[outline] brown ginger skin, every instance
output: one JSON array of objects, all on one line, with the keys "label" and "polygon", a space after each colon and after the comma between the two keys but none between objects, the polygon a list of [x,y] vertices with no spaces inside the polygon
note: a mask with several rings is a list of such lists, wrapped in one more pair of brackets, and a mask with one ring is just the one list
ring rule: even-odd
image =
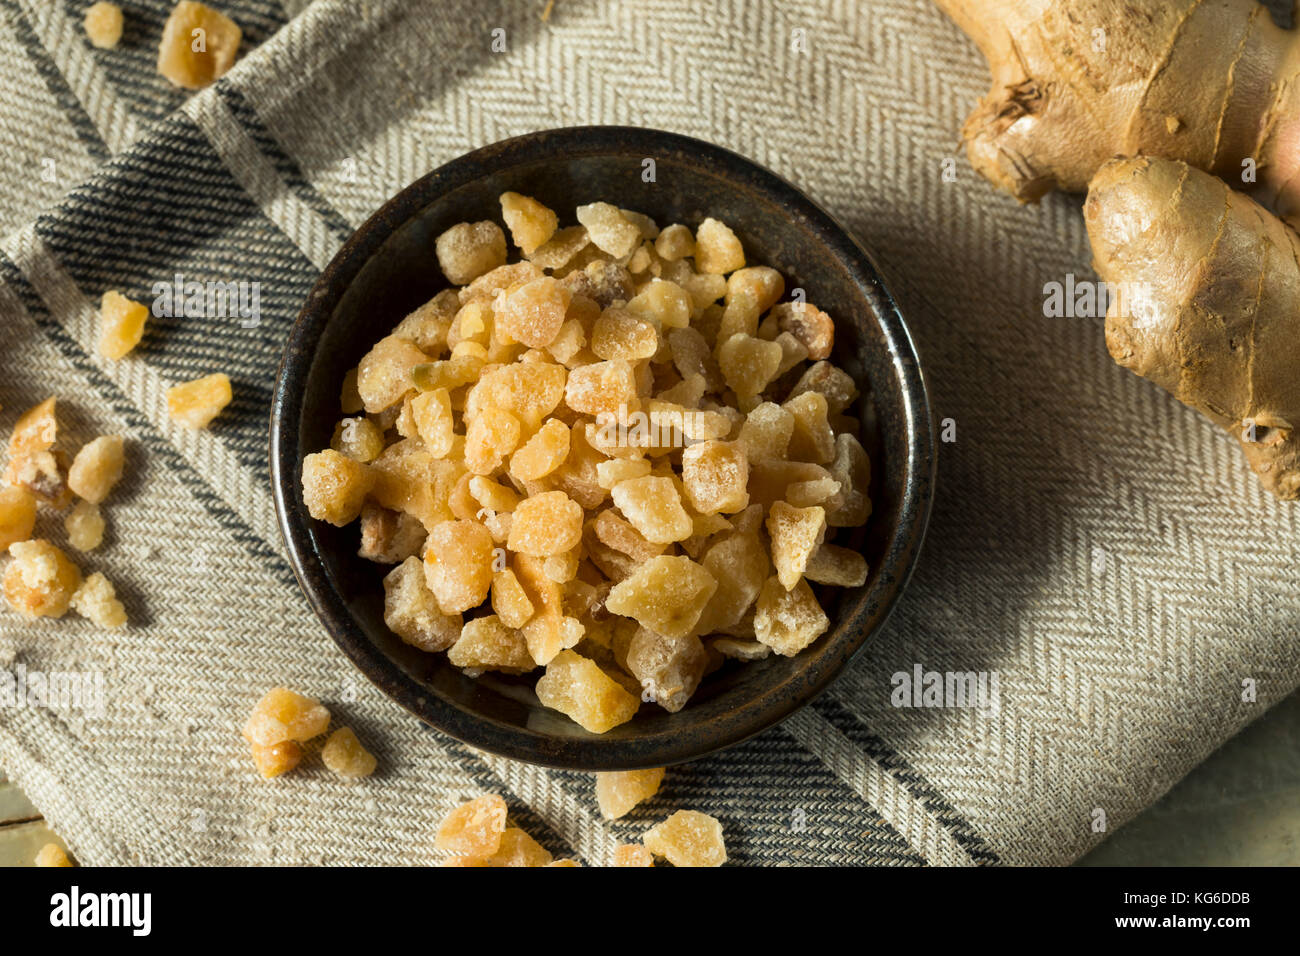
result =
[{"label": "brown ginger skin", "polygon": [[1147,294],[1113,297],[1106,319],[1106,342],[1112,357],[1121,365],[1158,384],[1188,406],[1201,412],[1239,439],[1248,462],[1266,488],[1281,499],[1300,500],[1300,237],[1250,198],[1229,188],[1223,181],[1180,162],[1152,158],[1116,159],[1104,165],[1092,181],[1084,209],[1097,272],[1106,283],[1144,285]]},{"label": "brown ginger skin", "polygon": [[1034,201],[1053,188],[1081,192],[1104,162],[1115,156],[1148,155],[1180,160],[1247,188],[1242,160],[1254,160],[1259,198],[1295,227],[1300,225],[1300,33],[1277,28],[1263,5],[1251,0],[1090,0],[937,0],[939,6],[976,42],[990,65],[993,86],[965,123],[964,135],[971,164],[986,178],[1022,201]]}]

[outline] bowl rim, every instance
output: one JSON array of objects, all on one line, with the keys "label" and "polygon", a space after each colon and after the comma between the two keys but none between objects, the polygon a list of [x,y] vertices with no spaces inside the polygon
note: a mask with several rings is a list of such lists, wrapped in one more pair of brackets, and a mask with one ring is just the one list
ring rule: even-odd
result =
[{"label": "bowl rim", "polygon": [[[925,379],[911,334],[872,257],[834,217],[787,180],[744,156],[697,138],[651,128],[601,125],[545,129],[513,137],[470,151],[430,171],[394,195],[355,230],[321,272],[289,331],[276,377],[270,417],[270,465],[273,499],[287,557],[303,594],[335,643],[378,689],[429,726],[477,749],[534,764],[587,771],[661,766],[693,759],[730,747],[781,722],[826,689],[886,622],[912,575],[926,533],[936,479],[935,428]],[[881,592],[858,626],[841,636],[849,643],[836,654],[820,654],[786,680],[717,717],[708,736],[684,733],[622,738],[553,738],[556,746],[547,748],[545,735],[463,710],[420,685],[370,640],[330,582],[312,541],[310,521],[290,500],[298,495],[297,423],[307,392],[307,370],[334,308],[363,267],[393,234],[441,196],[487,174],[548,155],[663,155],[667,152],[709,161],[722,177],[762,193],[775,204],[795,209],[833,255],[841,260],[872,302],[875,322],[889,347],[890,360],[898,379],[906,431],[906,469],[895,526],[874,579]]]}]

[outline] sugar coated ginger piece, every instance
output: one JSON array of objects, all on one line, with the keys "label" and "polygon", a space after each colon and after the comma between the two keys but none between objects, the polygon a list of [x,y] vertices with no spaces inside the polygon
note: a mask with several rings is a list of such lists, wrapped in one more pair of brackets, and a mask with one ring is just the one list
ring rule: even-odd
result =
[{"label": "sugar coated ginger piece", "polygon": [[121,435],[98,436],[82,447],[75,457],[68,472],[67,483],[70,489],[85,501],[95,504],[102,502],[122,475],[124,463],[124,443]]},{"label": "sugar coated ginger piece", "polygon": [[84,15],[83,24],[86,35],[93,46],[103,49],[110,49],[116,46],[120,40],[123,30],[123,13],[120,7],[116,4],[100,0],[88,7]]},{"label": "sugar coated ginger piece", "polygon": [[502,834],[499,849],[487,859],[486,865],[492,867],[542,867],[550,865],[553,860],[552,854],[545,849],[521,829],[508,826]]},{"label": "sugar coated ginger piece", "polygon": [[863,555],[847,548],[824,542],[811,556],[804,571],[804,576],[807,580],[821,584],[843,587],[858,587],[865,583],[868,573],[868,565]]},{"label": "sugar coated ginger piece", "polygon": [[634,363],[654,356],[660,347],[659,333],[654,323],[624,308],[613,306],[604,310],[593,325],[591,337],[591,350],[600,358],[606,360],[623,360]]},{"label": "sugar coated ginger piece", "polygon": [[780,303],[773,308],[771,314],[775,316],[780,330],[791,333],[807,350],[810,358],[816,361],[829,359],[834,343],[834,324],[831,318],[815,306],[807,302]]},{"label": "sugar coated ginger piece", "polygon": [[837,415],[843,413],[859,395],[859,391],[853,378],[848,373],[826,361],[817,361],[806,370],[792,389],[786,401],[795,398],[806,392],[815,391],[823,395],[827,402],[829,415]]},{"label": "sugar coated ginger piece", "polygon": [[67,485],[66,472],[68,465],[67,456],[57,448],[52,450],[32,451],[20,457],[11,458],[4,469],[3,480],[5,484],[23,489],[40,501],[58,510],[65,509],[74,497]]},{"label": "sugar coated ginger piece", "polygon": [[709,439],[691,445],[682,452],[682,478],[687,500],[694,510],[702,514],[722,513],[731,514],[744,510],[750,504],[747,489],[749,473],[747,452],[742,444]]},{"label": "sugar coated ginger piece", "polygon": [[551,660],[536,687],[537,698],[545,706],[564,714],[590,732],[601,734],[630,720],[638,710],[640,700],[605,674],[595,662],[567,649],[560,652]]},{"label": "sugar coated ginger piece", "polygon": [[696,251],[694,237],[688,227],[679,223],[669,225],[663,229],[655,240],[655,252],[662,259],[669,262],[675,262],[681,259],[694,256]]},{"label": "sugar coated ginger piece", "polygon": [[738,332],[725,339],[718,348],[717,360],[726,383],[740,400],[752,399],[762,392],[778,373],[783,354],[780,344],[763,340]]},{"label": "sugar coated ginger piece", "polygon": [[366,496],[374,486],[375,477],[366,465],[331,449],[327,449],[304,457],[302,475],[303,500],[313,518],[341,527],[355,520],[360,515]]},{"label": "sugar coated ginger piece", "polygon": [[492,608],[503,624],[508,628],[516,629],[521,628],[527,623],[534,613],[534,606],[514,570],[509,568],[494,573],[491,595]]},{"label": "sugar coated ginger piece", "polygon": [[193,0],[181,0],[172,11],[164,26],[159,46],[157,65],[158,72],[175,85],[188,89],[198,89],[210,84],[227,72],[235,61],[241,38],[241,31],[236,23],[221,13]]},{"label": "sugar coated ginger piece", "polygon": [[438,850],[464,856],[484,858],[490,857],[501,849],[503,835],[507,828],[507,808],[503,798],[495,794],[485,794],[453,809],[444,817],[436,833],[435,846]]},{"label": "sugar coated ginger piece", "polygon": [[467,427],[465,445],[465,463],[471,472],[481,475],[488,475],[500,468],[505,459],[517,447],[523,432],[519,419],[508,411],[495,407],[486,407],[474,418]]},{"label": "sugar coated ginger piece", "polygon": [[367,500],[363,506],[360,517],[360,545],[357,553],[360,557],[382,564],[398,564],[410,557],[421,553],[427,536],[427,531],[419,520],[411,515],[386,508]]},{"label": "sugar coated ginger piece", "polygon": [[596,466],[597,480],[601,488],[609,491],[620,482],[649,475],[651,468],[650,460],[644,459],[627,458],[625,459],[614,459],[598,462]]},{"label": "sugar coated ginger piece", "polygon": [[562,269],[590,244],[590,238],[585,227],[579,225],[558,229],[547,241],[530,253],[525,253],[531,262],[542,269],[555,270]]},{"label": "sugar coated ginger piece", "polygon": [[606,819],[613,820],[623,817],[637,805],[657,793],[665,774],[665,768],[651,768],[653,769],[596,773],[595,785],[597,802],[601,813]]},{"label": "sugar coated ginger piece", "polygon": [[827,522],[832,527],[856,527],[865,523],[871,514],[872,505],[869,493],[871,470],[869,457],[856,437],[845,433],[835,437],[835,459],[829,466],[830,475],[840,484],[842,506],[828,513]]},{"label": "sugar coated ginger piece", "polygon": [[636,844],[621,844],[615,847],[613,854],[613,867],[652,867],[654,858],[652,853],[642,845]]},{"label": "sugar coated ginger piece", "polygon": [[38,851],[33,864],[38,867],[73,867],[74,865],[61,847],[53,843],[47,843]]},{"label": "sugar coated ginger piece", "polygon": [[526,256],[530,256],[553,236],[558,225],[558,218],[555,212],[533,198],[509,191],[501,194],[499,198],[503,218],[515,243]]},{"label": "sugar coated ginger piece", "polygon": [[541,276],[514,288],[506,294],[496,310],[495,319],[498,328],[512,339],[533,348],[544,349],[553,342],[565,320],[571,299],[571,291],[551,276]]},{"label": "sugar coated ginger piece", "polygon": [[[362,462],[369,462],[381,454],[385,446],[384,431],[377,423],[366,417],[342,418],[336,425],[334,434],[331,440],[331,448],[349,457]],[[408,406],[412,403],[408,400]]]},{"label": "sugar coated ginger piece", "polygon": [[666,330],[686,328],[690,322],[692,303],[689,293],[676,283],[663,279],[653,278],[626,304],[627,311]]},{"label": "sugar coated ginger piece", "polygon": [[680,810],[646,832],[643,838],[644,847],[657,857],[665,857],[674,867],[717,867],[726,862],[727,858],[721,823],[712,816],[696,811]]},{"label": "sugar coated ginger piece", "polygon": [[586,228],[591,241],[600,250],[618,259],[631,255],[642,239],[641,229],[628,219],[619,208],[605,202],[597,202],[577,207],[576,218]]},{"label": "sugar coated ginger piece", "polygon": [[370,776],[376,768],[377,760],[362,744],[353,730],[348,727],[340,727],[330,734],[322,749],[322,759],[327,768],[337,775],[347,778],[356,779]]},{"label": "sugar coated ginger piece", "polygon": [[232,400],[233,394],[230,379],[223,372],[209,375],[168,388],[166,395],[169,416],[171,420],[185,427],[196,429],[205,428]]},{"label": "sugar coated ginger piece", "polygon": [[815,391],[807,391],[786,401],[783,407],[792,414],[794,426],[788,449],[789,456],[798,460],[824,464],[834,460],[836,452],[835,436],[828,420],[828,404],[824,395]]},{"label": "sugar coated ginger piece", "polygon": [[275,778],[294,769],[300,764],[304,754],[303,748],[297,741],[288,740],[270,745],[250,744],[250,750],[255,767],[264,779]]},{"label": "sugar coated ginger piece", "polygon": [[680,712],[702,681],[708,662],[708,656],[701,639],[691,634],[671,639],[641,626],[628,646],[626,657],[626,669],[639,681],[643,700],[653,701],[671,713]]},{"label": "sugar coated ginger piece", "polygon": [[357,368],[357,389],[366,412],[377,414],[401,402],[406,395],[416,387],[414,369],[429,362],[429,357],[412,342],[396,335],[389,335],[379,340],[361,360]]},{"label": "sugar coated ginger piece", "polygon": [[[132,351],[141,341],[149,314],[149,308],[114,291],[105,291],[101,299],[101,329],[98,347],[100,354],[111,360],[119,360]],[[98,2],[94,7],[109,6]]]},{"label": "sugar coated ginger piece", "polygon": [[43,538],[13,543],[8,549],[11,559],[4,571],[3,588],[6,599],[12,608],[27,618],[50,617],[62,617],[67,611],[76,592],[82,581],[81,573],[62,551]]},{"label": "sugar coated ginger piece", "polygon": [[546,557],[568,551],[580,542],[584,515],[582,507],[559,490],[538,494],[522,500],[514,511],[508,544],[511,551],[536,557]]},{"label": "sugar coated ginger piece", "polygon": [[427,584],[445,614],[456,614],[478,606],[486,600],[492,583],[495,559],[494,543],[490,533],[481,523],[473,520],[453,520],[440,523],[431,528],[425,547],[424,567]]},{"label": "sugar coated ginger piece", "polygon": [[787,589],[775,575],[765,582],[757,600],[753,625],[756,638],[782,656],[793,656],[808,646],[829,628],[829,621],[807,581],[800,579],[793,589]]},{"label": "sugar coated ginger piece", "polygon": [[564,392],[564,400],[567,406],[575,412],[595,416],[607,415],[616,417],[621,410],[635,409],[638,404],[638,393],[632,365],[625,360],[610,360],[593,363],[570,370]]},{"label": "sugar coated ginger piece", "polygon": [[755,532],[737,532],[712,545],[704,555],[701,564],[718,582],[718,587],[705,609],[698,624],[701,633],[712,633],[737,624],[752,606],[771,570],[768,552]]},{"label": "sugar coated ginger piece", "polygon": [[582,866],[577,862],[568,858],[560,858],[544,865],[547,867],[579,868]]},{"label": "sugar coated ginger piece", "polygon": [[742,245],[732,229],[720,221],[712,218],[706,218],[697,229],[695,239],[695,263],[700,272],[719,275],[732,272],[745,267],[745,259]]},{"label": "sugar coated ginger piece", "polygon": [[812,556],[821,545],[826,532],[825,510],[819,506],[807,508],[796,508],[783,501],[776,501],[770,508],[766,525],[771,541],[772,560],[781,584],[789,591],[799,582]]},{"label": "sugar coated ginger piece", "polygon": [[28,540],[33,533],[37,515],[37,500],[26,488],[0,485],[0,550],[7,550],[14,543]]},{"label": "sugar coated ginger piece", "polygon": [[64,517],[64,525],[70,545],[79,551],[86,552],[99,547],[103,539],[105,528],[105,521],[98,506],[87,501],[81,501]]},{"label": "sugar coated ginger piece", "polygon": [[109,629],[117,629],[126,625],[127,617],[124,606],[117,598],[114,587],[101,572],[95,572],[84,580],[73,595],[70,606],[79,614],[101,627]]},{"label": "sugar coated ginger piece", "polygon": [[476,418],[485,408],[497,408],[516,416],[527,433],[536,430],[545,418],[553,412],[565,396],[567,370],[562,366],[546,361],[538,361],[500,366],[485,372],[467,398],[464,415],[467,420]]},{"label": "sugar coated ginger piece", "polygon": [[522,444],[511,457],[509,467],[510,475],[520,481],[533,481],[549,475],[563,464],[569,453],[570,445],[570,430],[560,420],[552,419],[546,422],[539,431]]},{"label": "sugar coated ginger piece", "polygon": [[285,741],[305,742],[326,732],[330,718],[328,710],[317,701],[283,687],[274,687],[256,704],[242,731],[244,738],[251,744],[266,747]]},{"label": "sugar coated ginger piece", "polygon": [[459,613],[449,614],[444,612],[434,594],[428,587],[424,564],[418,557],[409,556],[386,575],[383,581],[384,591],[384,619],[386,626],[408,644],[428,652],[442,651],[452,646],[461,634],[462,618]]},{"label": "sugar coated ginger piece", "polygon": [[678,489],[671,478],[650,475],[621,482],[612,489],[611,495],[615,504],[627,519],[647,541],[659,544],[667,544],[686,539],[692,534],[693,525],[682,504]]},{"label": "sugar coated ginger piece", "polygon": [[632,618],[649,630],[669,638],[681,638],[693,632],[706,605],[717,589],[717,581],[711,573],[688,557],[673,555],[661,555],[646,562],[611,589],[606,601],[606,608],[612,613]]},{"label": "sugar coated ginger piece", "polygon": [[14,426],[8,446],[8,453],[11,459],[21,458],[34,453],[51,449],[57,439],[57,398],[50,397],[22,414]]},{"label": "sugar coated ginger piece", "polygon": [[533,669],[536,665],[529,651],[524,635],[516,629],[506,626],[496,614],[475,618],[466,622],[458,640],[448,651],[448,660],[456,667],[481,671],[491,670],[514,674],[519,674]]},{"label": "sugar coated ginger piece", "polygon": [[450,282],[456,285],[466,285],[506,264],[507,250],[504,233],[496,223],[486,220],[471,223],[465,222],[454,225],[439,235],[434,244],[439,267]]},{"label": "sugar coated ginger piece", "polygon": [[610,509],[604,509],[591,521],[591,528],[598,540],[607,546],[627,555],[635,561],[646,561],[663,553],[665,545],[652,543],[648,541],[628,522]]},{"label": "sugar coated ginger piece", "polygon": [[407,315],[393,330],[393,335],[410,341],[427,354],[436,356],[448,348],[448,333],[461,304],[456,290],[448,288],[441,291],[428,301]]}]

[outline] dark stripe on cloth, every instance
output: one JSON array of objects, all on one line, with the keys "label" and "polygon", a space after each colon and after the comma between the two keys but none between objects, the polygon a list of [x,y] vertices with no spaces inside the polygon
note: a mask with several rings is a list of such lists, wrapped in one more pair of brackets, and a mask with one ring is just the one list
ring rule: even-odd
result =
[{"label": "dark stripe on cloth", "polygon": [[9,256],[0,250],[0,280],[15,291],[29,315],[56,350],[76,369],[99,394],[108,406],[130,426],[134,437],[153,455],[157,455],[211,517],[253,558],[273,575],[276,581],[287,587],[296,588],[295,579],[289,566],[265,540],[244,522],[191,466],[118,387],[95,364],[81,347],[52,315],[40,295]]},{"label": "dark stripe on cloth", "polygon": [[37,232],[86,296],[94,302],[109,288],[152,306],[154,282],[171,283],[178,272],[187,280],[256,283],[260,285],[260,325],[244,329],[238,317],[151,316],[139,354],[167,382],[186,381],[221,370],[231,377],[234,399],[210,429],[250,471],[265,476],[269,469],[266,430],[272,392],[286,333],[317,275],[316,269],[243,190],[192,120],[177,113],[162,122],[96,178],[69,193],[57,208],[37,219]]},{"label": "dark stripe on cloth", "polygon": [[263,155],[272,163],[283,182],[303,203],[316,212],[339,240],[344,241],[355,231],[341,213],[310,183],[295,160],[291,158],[271,132],[264,125],[255,110],[239,90],[224,79],[215,84],[216,92]]},{"label": "dark stripe on cloth", "polygon": [[96,127],[69,86],[61,72],[35,32],[22,9],[14,0],[0,0],[0,6],[30,61],[64,114],[78,139],[97,162],[106,162],[110,157],[110,152]]},{"label": "dark stripe on cloth", "polygon": [[989,865],[1000,863],[1000,859],[975,830],[925,777],[914,768],[881,738],[872,733],[854,714],[829,695],[822,695],[812,702],[811,707],[894,777],[914,796],[924,804],[934,818],[950,832],[955,840],[978,864]]},{"label": "dark stripe on cloth", "polygon": [[[880,866],[925,865],[925,861],[889,823],[780,727],[709,757],[668,768],[660,792],[611,824],[618,842],[639,842],[647,829],[681,809],[697,810],[717,817],[723,825],[729,865]],[[591,773],[552,771],[552,775],[575,799],[595,807],[594,779]]]}]

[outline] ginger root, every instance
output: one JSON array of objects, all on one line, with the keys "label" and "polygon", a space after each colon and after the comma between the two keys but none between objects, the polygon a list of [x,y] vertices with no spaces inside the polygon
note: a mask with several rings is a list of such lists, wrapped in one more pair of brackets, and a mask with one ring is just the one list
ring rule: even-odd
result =
[{"label": "ginger root", "polygon": [[1148,155],[1180,160],[1235,183],[1250,183],[1242,172],[1253,167],[1258,176],[1257,196],[1295,227],[1300,227],[1300,35],[1274,25],[1266,8],[1253,0],[1070,0],[937,0],[939,6],[975,41],[990,65],[993,86],[968,119],[963,130],[971,163],[985,178],[1023,201],[1034,201],[1053,188],[1082,191],[1102,164],[1114,156]]},{"label": "ginger root", "polygon": [[1105,282],[1140,289],[1141,293],[1112,298],[1106,320],[1106,343],[1113,358],[1121,365],[1154,382],[1231,433],[1241,442],[1246,458],[1266,488],[1284,500],[1300,499],[1300,237],[1250,198],[1229,188],[1223,181],[1180,162],[1154,158],[1117,159],[1105,164],[1092,180],[1084,210],[1096,271]]}]

